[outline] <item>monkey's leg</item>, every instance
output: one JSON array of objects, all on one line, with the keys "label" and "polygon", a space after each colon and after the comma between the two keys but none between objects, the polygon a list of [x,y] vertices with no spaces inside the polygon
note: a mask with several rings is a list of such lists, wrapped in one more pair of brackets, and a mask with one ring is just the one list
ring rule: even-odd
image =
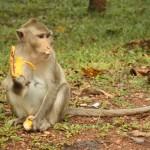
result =
[{"label": "monkey's leg", "polygon": [[24,122],[25,118],[29,115],[27,113],[23,108],[21,104],[21,100],[20,96],[17,95],[12,92],[12,90],[8,90],[7,94],[7,98],[8,102],[10,105],[12,109],[12,110],[14,113],[18,118],[10,120],[9,123],[12,125],[16,125],[21,123]]},{"label": "monkey's leg", "polygon": [[[52,97],[55,99],[50,99],[53,91],[53,89],[48,92],[51,92],[47,94],[39,110],[33,118],[32,117],[33,123],[33,130],[38,130],[43,131],[50,127],[50,126],[55,124],[56,123],[61,119],[63,118],[65,114],[68,107],[69,100],[70,96],[69,85],[67,83],[63,83],[59,88],[57,94],[56,92],[56,96]],[[54,91],[55,93],[55,90]]]},{"label": "monkey's leg", "polygon": [[68,84],[67,83],[63,83],[60,87],[58,92],[57,95],[56,99],[53,106],[52,111],[50,111],[50,113],[48,117],[50,119],[48,119],[52,125],[53,125],[63,118],[65,115],[68,108],[70,97],[70,89]]}]

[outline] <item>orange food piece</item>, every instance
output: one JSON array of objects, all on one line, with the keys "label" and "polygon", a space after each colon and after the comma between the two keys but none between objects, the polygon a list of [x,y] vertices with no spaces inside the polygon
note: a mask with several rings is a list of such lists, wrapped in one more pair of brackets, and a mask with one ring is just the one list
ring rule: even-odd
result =
[{"label": "orange food piece", "polygon": [[22,76],[22,67],[24,63],[25,63],[30,66],[33,70],[36,70],[36,68],[32,63],[27,61],[23,61],[23,57],[15,57],[15,46],[13,46],[11,47],[10,58],[10,72],[12,76],[12,77],[16,78],[20,76],[21,74]]},{"label": "orange food piece", "polygon": [[33,124],[31,120],[29,120],[33,118],[33,116],[31,115],[29,116],[28,116],[23,124],[24,129],[27,131],[28,131],[32,130],[33,126]]}]

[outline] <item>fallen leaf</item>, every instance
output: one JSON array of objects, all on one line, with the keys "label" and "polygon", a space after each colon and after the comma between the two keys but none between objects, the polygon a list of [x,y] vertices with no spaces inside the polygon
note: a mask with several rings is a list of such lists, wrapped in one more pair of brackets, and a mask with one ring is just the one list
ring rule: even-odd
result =
[{"label": "fallen leaf", "polygon": [[93,95],[99,95],[104,93],[102,92],[98,89],[93,87],[86,87],[88,88],[84,88],[81,93],[80,96],[88,95],[92,94]]},{"label": "fallen leaf", "polygon": [[113,95],[112,95],[108,93],[103,90],[98,90],[101,92],[108,98],[113,98]]},{"label": "fallen leaf", "polygon": [[120,145],[120,143],[123,141],[120,139],[116,141],[115,140],[115,144]]},{"label": "fallen leaf", "polygon": [[150,57],[146,54],[144,54],[142,55],[146,58],[148,58]]},{"label": "fallen leaf", "polygon": [[82,107],[89,106],[85,103],[79,105]]},{"label": "fallen leaf", "polygon": [[150,48],[150,38],[146,38],[142,39],[134,40],[130,42],[125,44],[123,47],[129,49],[133,49],[138,46],[142,48],[142,49],[149,50]]},{"label": "fallen leaf", "polygon": [[150,82],[150,71],[148,71],[147,73],[149,84]]},{"label": "fallen leaf", "polygon": [[96,88],[90,87],[87,88],[83,89],[80,95],[81,96],[86,95],[90,95],[90,94],[94,95],[98,95],[102,94],[106,96],[107,98],[111,98],[114,96],[108,93],[103,90],[100,90]]},{"label": "fallen leaf", "polygon": [[101,75],[106,73],[106,71],[104,70],[99,70],[95,69],[92,67],[88,67],[87,69],[83,68],[82,69],[83,72],[85,76],[92,77],[96,77],[97,75]]},{"label": "fallen leaf", "polygon": [[145,133],[147,132],[142,132],[138,130],[136,130],[128,134],[132,135],[130,136],[139,137],[150,137],[150,132]]},{"label": "fallen leaf", "polygon": [[44,135],[45,134],[49,135],[51,133],[48,131],[44,131]]},{"label": "fallen leaf", "polygon": [[[136,48],[137,47],[139,47],[145,50],[150,50],[150,38],[146,38],[142,39],[139,39],[133,40],[123,45],[122,48],[124,48],[128,50],[132,50]],[[115,52],[116,51],[121,48],[119,47],[115,47],[111,50]]]},{"label": "fallen leaf", "polygon": [[150,71],[150,68],[148,67],[134,67],[136,68],[132,68],[130,71],[130,74],[136,76],[147,76],[149,71]]},{"label": "fallen leaf", "polygon": [[133,137],[131,138],[134,142],[139,144],[144,142],[144,139],[143,138],[139,138],[135,137],[137,138]]},{"label": "fallen leaf", "polygon": [[64,31],[65,28],[62,26],[58,26],[57,25],[56,30],[60,31]]}]

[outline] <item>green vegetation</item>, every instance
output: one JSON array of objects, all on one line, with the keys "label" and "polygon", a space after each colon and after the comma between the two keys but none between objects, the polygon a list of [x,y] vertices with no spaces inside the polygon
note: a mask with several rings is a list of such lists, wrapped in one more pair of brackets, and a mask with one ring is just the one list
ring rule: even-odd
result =
[{"label": "green vegetation", "polygon": [[0,147],[4,147],[5,146],[4,142],[5,143],[9,141],[15,142],[16,141],[21,141],[22,139],[18,136],[17,132],[18,126],[9,126],[11,125],[7,122],[3,125],[4,126],[0,128],[0,138],[1,136],[0,143]]},{"label": "green vegetation", "polygon": [[61,123],[57,123],[54,127],[55,130],[61,131],[65,131],[66,133],[66,137],[69,138],[80,133],[85,130],[98,129],[96,130],[100,132],[97,133],[97,137],[105,137],[103,136],[107,135],[108,130],[114,126],[110,125],[110,123],[105,123],[101,125],[84,125],[74,124],[70,125],[67,123],[61,124],[63,123],[59,124]]},{"label": "green vegetation", "polygon": [[[147,98],[149,98],[149,85],[146,77],[141,78],[129,75],[129,71],[132,66],[148,66],[150,63],[150,59],[149,52],[139,47],[129,50],[122,47],[125,44],[133,40],[138,39],[146,38],[150,36],[150,0],[119,0],[107,0],[107,8],[105,12],[100,14],[95,12],[92,13],[87,11],[88,5],[88,0],[55,0],[51,1],[45,0],[33,0],[29,1],[21,0],[12,0],[4,1],[0,1],[0,34],[1,32],[0,41],[0,83],[4,78],[8,71],[9,57],[9,53],[11,45],[15,45],[17,42],[15,31],[30,18],[34,17],[48,26],[54,32],[54,47],[59,61],[65,70],[67,77],[72,89],[79,89],[74,86],[76,83],[80,84],[80,90],[89,84],[113,94],[115,96],[111,99],[102,100],[108,102],[108,107],[113,105],[118,108],[131,108],[137,105],[132,101],[134,93],[145,93]],[[137,129],[150,130],[150,122],[146,122],[142,127],[136,123],[127,123],[118,119],[113,123],[103,123],[100,127],[98,124],[92,125],[83,125],[62,123],[55,126],[54,129],[60,131],[65,132],[65,135],[68,139],[76,135],[81,131],[85,130],[94,129],[101,131],[95,136],[100,137],[104,137],[108,135],[107,130],[118,126],[119,133],[124,135],[128,130]],[[6,123],[8,119],[8,115],[5,109],[6,104],[2,102],[0,105],[0,147],[5,147],[10,142],[20,141],[24,140],[20,134],[19,138],[17,132],[19,127],[11,127]],[[86,68],[90,66],[99,70],[105,69],[108,73],[94,77],[89,79],[84,77],[81,68]],[[81,102],[77,96],[71,102],[71,106],[78,106],[82,103],[90,103],[90,99],[85,99]],[[39,138],[35,139],[28,145],[38,147],[40,142],[41,142]],[[41,145],[41,149],[55,149],[53,145],[51,146],[46,143],[46,144]],[[5,98],[4,92],[0,92],[0,100]],[[149,56],[145,58],[144,53]],[[131,95],[132,99],[128,99]]]},{"label": "green vegetation", "polygon": [[[10,46],[16,43],[15,30],[19,27],[30,18],[33,17],[37,18],[48,26],[54,33],[54,46],[57,52],[57,54],[61,63],[66,69],[74,67],[80,68],[79,67],[88,65],[96,67],[102,69],[109,69],[113,68],[120,69],[122,68],[122,62],[127,61],[130,63],[147,64],[148,60],[142,59],[142,50],[135,51],[132,55],[122,49],[119,50],[115,53],[111,50],[115,47],[121,46],[127,42],[134,39],[139,39],[149,37],[150,28],[149,23],[149,1],[145,0],[144,2],[139,0],[130,2],[129,0],[124,0],[118,1],[114,0],[108,1],[107,10],[106,12],[101,14],[96,13],[92,13],[87,12],[88,0],[79,1],[81,0],[72,1],[68,0],[60,1],[62,0],[48,1],[47,0],[41,1],[33,0],[29,2],[25,1],[17,1],[13,0],[8,2],[2,1],[0,6],[1,14],[0,12],[1,20],[0,28],[1,32],[1,41],[0,45],[2,53],[1,53],[0,57],[3,63],[1,65],[1,70],[4,70],[4,64],[8,62],[8,55]],[[143,62],[138,62],[139,59]]]}]

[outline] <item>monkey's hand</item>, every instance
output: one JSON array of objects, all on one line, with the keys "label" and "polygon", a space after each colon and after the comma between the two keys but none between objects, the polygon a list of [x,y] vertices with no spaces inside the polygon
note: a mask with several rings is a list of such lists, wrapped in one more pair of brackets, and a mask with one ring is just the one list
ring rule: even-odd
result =
[{"label": "monkey's hand", "polygon": [[22,86],[22,88],[29,84],[29,80],[28,83],[23,75],[18,76],[20,77],[13,78],[13,81],[15,86],[19,86],[21,88]]},{"label": "monkey's hand", "polygon": [[25,86],[26,88],[27,86],[30,82],[29,81],[27,82],[24,76],[20,75],[22,76],[16,77],[18,78],[13,78],[13,89],[14,93],[19,94],[21,93],[24,88],[25,90]]},{"label": "monkey's hand", "polygon": [[10,58],[10,73],[13,78],[17,78],[22,75],[23,69],[23,64],[26,63],[29,67],[30,65],[31,69],[36,70],[36,68],[31,62],[25,61],[24,62],[23,57],[15,57],[15,46],[13,46],[11,47]]}]

